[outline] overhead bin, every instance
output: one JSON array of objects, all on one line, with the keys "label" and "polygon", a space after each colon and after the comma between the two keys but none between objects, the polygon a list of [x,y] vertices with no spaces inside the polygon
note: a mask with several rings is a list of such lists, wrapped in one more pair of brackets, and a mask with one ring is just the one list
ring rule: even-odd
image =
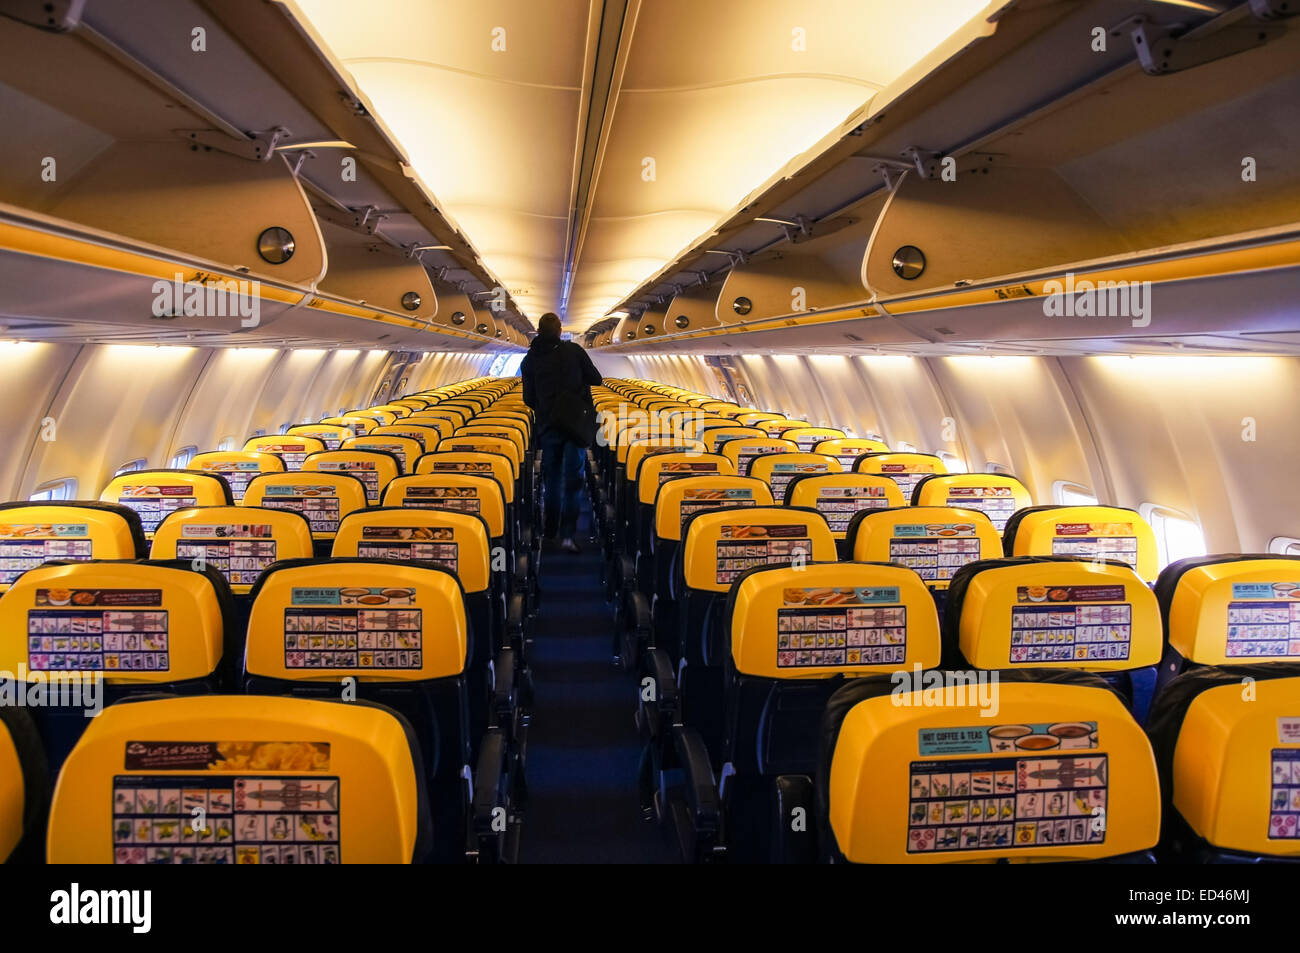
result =
[{"label": "overhead bin", "polygon": [[317,285],[320,290],[395,313],[405,312],[414,319],[431,322],[439,311],[438,299],[427,271],[418,260],[373,237],[323,222],[320,229],[329,250],[329,271]]},{"label": "overhead bin", "polygon": [[[1102,3],[1004,7],[981,30],[947,46],[875,96],[840,128],[778,172],[665,268],[617,305],[618,311],[634,314],[673,288],[726,276],[715,312],[724,329],[688,329],[657,339],[593,336],[593,345],[615,344],[645,352],[710,351],[723,347],[859,350],[981,344],[1020,347],[1031,341],[1130,348],[1135,337],[1171,344],[1193,335],[1223,332],[1221,314],[1231,308],[1243,346],[1250,350],[1249,333],[1285,331],[1285,288],[1300,277],[1300,169],[1292,159],[1300,142],[1286,122],[1300,89],[1300,18],[1263,16],[1263,4],[1239,4],[1224,12],[1172,4],[1112,26],[1104,51],[1076,41],[1100,15]],[[1148,313],[1073,314],[1073,299],[1102,283],[1108,306],[1135,286],[1160,298],[1160,320],[1152,327]],[[818,300],[818,280],[842,272],[844,257],[856,251],[859,268],[849,287]],[[1141,40],[1158,35],[1172,51],[1168,64],[1144,62]],[[853,226],[817,239],[818,229],[873,206],[862,231]],[[795,315],[795,287],[805,288],[807,313]],[[744,344],[719,338],[744,331]],[[1250,44],[1227,42],[1250,33]],[[1253,131],[1243,147],[1241,129]]]}]

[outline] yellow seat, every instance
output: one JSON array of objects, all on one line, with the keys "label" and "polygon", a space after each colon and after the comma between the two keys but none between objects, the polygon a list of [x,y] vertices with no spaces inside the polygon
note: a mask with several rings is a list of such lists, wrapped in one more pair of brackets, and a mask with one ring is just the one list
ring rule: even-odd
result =
[{"label": "yellow seat", "polygon": [[307,519],[314,540],[332,540],[341,519],[349,513],[367,507],[366,488],[360,479],[350,474],[322,472],[297,472],[280,474],[261,474],[250,481],[242,506],[296,511]]},{"label": "yellow seat", "polygon": [[514,490],[513,469],[510,459],[503,454],[471,451],[457,452],[441,450],[423,455],[417,463],[415,475],[447,473],[460,473],[490,477],[496,480],[500,486],[507,506],[514,504]]},{"label": "yellow seat", "polygon": [[[815,450],[818,444],[835,439],[846,439],[845,431],[835,428],[804,426],[786,429],[779,435],[787,439],[791,439],[795,441],[801,452],[824,452]],[[845,468],[842,463],[842,468],[851,470],[852,464]]]},{"label": "yellow seat", "polygon": [[947,506],[977,510],[986,514],[999,532],[1004,530],[1008,521],[1015,512],[1032,505],[1032,498],[1022,483],[1014,477],[998,474],[978,474],[935,474],[921,478],[915,486],[911,503],[917,506]]},{"label": "yellow seat", "polygon": [[399,461],[393,454],[381,450],[354,448],[331,451],[322,451],[311,454],[303,463],[302,470],[306,473],[343,473],[357,477],[364,484],[367,502],[372,506],[378,503],[388,483],[400,475]]},{"label": "yellow seat", "polygon": [[318,424],[302,424],[289,427],[285,434],[312,438],[321,441],[325,449],[330,450],[338,449],[343,440],[358,435],[352,427],[342,424],[316,423]]},{"label": "yellow seat", "polygon": [[146,539],[151,539],[156,528],[167,515],[178,510],[198,506],[232,505],[234,501],[229,486],[224,477],[218,474],[183,470],[155,469],[130,472],[114,477],[100,494],[100,501],[120,504],[133,510],[138,514]]},{"label": "yellow seat", "polygon": [[313,555],[312,525],[302,513],[289,510],[241,505],[228,507],[200,507],[173,512],[159,526],[153,538],[150,559],[188,559],[200,566],[210,566],[222,573],[235,595],[247,595],[264,570],[278,560],[309,558]]},{"label": "yellow seat", "polygon": [[1158,576],[1159,555],[1154,533],[1146,521],[1134,510],[1117,507],[1092,505],[1088,506],[1036,506],[1018,510],[1004,527],[1004,548],[1007,555],[1058,555],[1089,559],[1096,558],[1123,562],[1134,568],[1143,580],[1153,583]]},{"label": "yellow seat", "polygon": [[1151,732],[1166,784],[1165,844],[1180,862],[1251,862],[1300,858],[1300,664],[1276,664],[1245,667],[1200,669],[1173,680],[1163,691],[1152,713]]},{"label": "yellow seat", "polygon": [[834,456],[838,459],[845,471],[854,471],[858,458],[867,453],[890,452],[887,444],[874,439],[842,437],[820,441],[813,446],[812,452]]},{"label": "yellow seat", "polygon": [[0,504],[0,593],[5,592],[21,574],[50,560],[75,561],[144,558],[149,550],[140,519],[134,509],[123,505],[93,502],[45,501]]},{"label": "yellow seat", "polygon": [[857,513],[867,510],[905,506],[901,492],[893,480],[881,475],[846,472],[831,472],[794,477],[787,483],[785,501],[790,506],[815,508],[824,516],[837,540],[846,539],[850,524]]},{"label": "yellow seat", "polygon": [[437,508],[479,516],[486,522],[490,536],[495,539],[503,536],[506,530],[505,501],[501,486],[494,477],[460,472],[440,472],[399,477],[390,483],[384,497],[384,507]]},{"label": "yellow seat", "polygon": [[221,475],[229,485],[233,500],[237,504],[241,501],[249,480],[259,472],[285,472],[286,466],[285,461],[275,453],[256,451],[212,451],[196,454],[189,462],[187,469],[205,473],[215,473]]},{"label": "yellow seat", "polygon": [[753,438],[762,439],[766,437],[766,433],[761,429],[754,427],[742,427],[731,425],[712,425],[701,428],[696,428],[697,435],[706,445],[709,452],[718,453],[722,445],[731,440],[742,438]]},{"label": "yellow seat", "polygon": [[420,455],[424,452],[422,444],[414,438],[388,434],[382,434],[377,431],[389,428],[377,428],[365,435],[347,439],[340,446],[340,451],[353,450],[372,450],[391,454],[397,461],[399,475],[408,472]]},{"label": "yellow seat", "polygon": [[988,517],[978,511],[946,507],[904,507],[899,509],[860,511],[850,521],[846,542],[854,560],[894,562],[915,570],[933,590],[946,590],[958,569],[975,560],[1002,557],[1002,540]]},{"label": "yellow seat", "polygon": [[287,434],[281,435],[268,435],[251,437],[244,444],[243,451],[275,454],[282,459],[287,470],[297,470],[302,468],[303,461],[310,453],[326,450],[324,441],[299,434]]},{"label": "yellow seat", "polygon": [[731,460],[738,475],[749,476],[749,466],[755,458],[772,454],[791,453],[798,453],[798,446],[794,441],[773,437],[751,438],[743,437],[728,440],[720,445],[719,452]]},{"label": "yellow seat", "polygon": [[359,416],[354,414],[347,414],[338,416],[326,417],[321,419],[320,424],[345,426],[352,430],[352,435],[357,436],[362,435],[380,425],[378,421],[372,417]]},{"label": "yellow seat", "polygon": [[774,500],[784,504],[786,498],[786,490],[793,480],[805,476],[841,472],[841,466],[834,457],[816,454],[785,450],[774,454],[754,457],[749,466],[749,474],[770,484]]},{"label": "yellow seat", "polygon": [[834,747],[818,773],[830,779],[821,801],[833,840],[833,857],[853,863],[900,864],[1010,861],[1029,862],[1150,859],[1160,831],[1160,793],[1154,756],[1145,734],[1114,693],[1086,674],[1054,675],[1050,681],[1028,673],[1011,673],[990,690],[934,674],[917,684],[882,678],[860,680],[843,688],[827,703],[827,731],[834,731]]},{"label": "yellow seat", "polygon": [[860,456],[854,468],[856,472],[875,473],[888,476],[897,482],[905,498],[910,502],[916,486],[925,476],[933,474],[947,474],[946,466],[938,456],[930,454],[903,452],[870,452]]},{"label": "yellow seat", "polygon": [[409,418],[405,418],[396,425],[377,427],[364,436],[371,438],[386,436],[395,436],[413,440],[419,445],[419,452],[414,455],[407,453],[406,468],[405,472],[411,472],[419,455],[434,449],[443,436],[440,428],[413,421]]},{"label": "yellow seat", "polygon": [[154,700],[110,707],[94,719],[64,766],[52,806],[46,847],[51,864],[159,863],[256,864],[407,863],[421,859],[429,841],[428,809],[422,798],[409,726],[384,707],[284,697],[211,696]]}]

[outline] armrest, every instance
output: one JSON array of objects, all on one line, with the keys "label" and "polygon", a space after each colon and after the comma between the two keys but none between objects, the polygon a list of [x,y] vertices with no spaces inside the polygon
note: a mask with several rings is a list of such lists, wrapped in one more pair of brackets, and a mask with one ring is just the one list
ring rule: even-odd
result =
[{"label": "armrest", "polygon": [[512,726],[516,699],[516,677],[515,654],[512,648],[503,648],[496,656],[493,662],[493,671],[494,675],[492,691],[491,708],[494,718],[494,727],[501,727],[507,731]]},{"label": "armrest", "polygon": [[507,598],[505,620],[504,639],[503,646],[509,646],[522,652],[526,643],[525,630],[526,616],[525,597],[523,592],[514,592]]},{"label": "armrest", "polygon": [[618,585],[619,590],[625,592],[635,588],[636,584],[636,566],[634,557],[624,554],[618,554],[616,558]]},{"label": "armrest", "polygon": [[703,838],[711,842],[718,832],[721,816],[721,801],[713,773],[707,748],[701,736],[694,729],[677,725],[673,730],[674,746],[686,775],[685,792],[686,806],[690,814],[697,841]]},{"label": "armrest", "polygon": [[775,778],[774,819],[774,835],[771,862],[785,864],[813,864],[817,861],[818,839],[814,809],[814,786],[811,778],[805,775],[782,775]]},{"label": "armrest", "polygon": [[649,602],[643,594],[634,590],[629,591],[625,589],[621,594],[617,604],[616,620],[613,649],[617,664],[628,670],[634,669],[643,650],[652,644],[652,629],[653,621]]},{"label": "armrest", "polygon": [[[678,710],[678,695],[673,662],[663,650],[653,648],[642,654],[642,677],[638,689],[640,721],[649,740],[663,737],[676,721]],[[645,684],[646,679],[650,679],[650,686]]]},{"label": "armrest", "polygon": [[483,737],[474,774],[474,790],[471,808],[471,827],[478,838],[492,838],[504,833],[504,826],[506,806],[504,796],[508,748],[504,734],[498,729],[490,729]]}]

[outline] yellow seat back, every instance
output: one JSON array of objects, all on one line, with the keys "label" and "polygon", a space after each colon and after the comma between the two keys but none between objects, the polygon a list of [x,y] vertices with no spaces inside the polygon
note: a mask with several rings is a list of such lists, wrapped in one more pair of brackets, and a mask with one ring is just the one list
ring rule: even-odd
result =
[{"label": "yellow seat back", "polygon": [[243,446],[244,451],[274,454],[282,460],[287,470],[297,470],[302,468],[303,462],[309,454],[327,449],[323,440],[298,434],[286,434],[280,435],[267,435],[250,437]]},{"label": "yellow seat back", "polygon": [[789,506],[816,508],[824,516],[837,539],[844,539],[855,515],[864,510],[905,506],[901,492],[894,481],[881,475],[844,472],[796,477],[787,484],[786,491]]},{"label": "yellow seat back", "polygon": [[357,477],[364,484],[368,505],[374,505],[379,502],[388,483],[400,475],[399,461],[393,454],[382,450],[359,448],[314,452],[303,462],[303,472],[342,473]]},{"label": "yellow seat back", "polygon": [[804,564],[811,562],[834,562],[837,558],[835,541],[824,519],[817,512],[770,506],[697,513],[686,525],[682,559],[686,586],[702,591],[725,592],[733,582],[750,569],[765,565]]},{"label": "yellow seat back", "polygon": [[934,589],[946,589],[956,571],[971,561],[1002,557],[1001,538],[986,515],[977,511],[945,507],[906,507],[898,510],[868,511],[856,515],[851,523],[848,538],[852,538],[852,556],[855,561],[886,561],[898,563],[914,570]]},{"label": "yellow seat back", "polygon": [[87,502],[44,501],[0,504],[0,593],[4,592],[24,572],[50,560],[128,559],[146,557],[148,547],[140,520],[133,509],[115,504]]},{"label": "yellow seat back", "polygon": [[332,539],[342,518],[351,512],[367,506],[365,485],[357,477],[342,473],[312,472],[297,472],[280,474],[261,474],[250,481],[242,506],[289,510],[301,513],[307,520],[314,540]]},{"label": "yellow seat back", "polygon": [[941,652],[939,622],[933,596],[915,573],[899,567],[850,563],[835,563],[771,570],[747,576],[737,585],[731,619],[731,654],[737,673],[772,678],[822,678],[837,675],[876,674],[938,666]]},{"label": "yellow seat back", "polygon": [[50,677],[55,673],[74,682],[100,677],[115,685],[163,684],[211,677],[223,657],[224,622],[216,588],[206,575],[185,569],[134,562],[94,562],[36,568],[24,574],[0,599],[0,670],[15,673],[24,670]]},{"label": "yellow seat back", "polygon": [[288,510],[242,505],[227,507],[200,507],[173,512],[159,525],[152,541],[150,559],[184,559],[217,569],[230,584],[232,592],[239,595],[247,594],[265,569],[278,560],[308,558],[313,555],[313,539],[310,522],[301,513]]},{"label": "yellow seat back", "polygon": [[155,469],[130,472],[114,477],[100,494],[100,501],[120,504],[134,510],[138,514],[145,537],[151,539],[156,528],[166,516],[177,510],[198,506],[232,505],[234,501],[227,482],[221,475],[214,473],[200,473],[195,471]]},{"label": "yellow seat back", "polygon": [[884,693],[861,700],[846,713],[837,736],[829,768],[829,823],[838,849],[850,862],[876,864],[1014,861],[1083,861],[1133,854],[1154,848],[1160,832],[1160,794],[1153,752],[1144,732],[1111,690],[1087,685],[1002,681],[995,687],[996,711],[984,706],[974,686],[953,684]]},{"label": "yellow seat back", "polygon": [[63,766],[52,806],[47,841],[48,861],[58,864],[255,864],[410,863],[422,832],[420,790],[406,726],[391,712],[379,707],[286,697],[202,696],[153,700],[111,706],[93,720]]},{"label": "yellow seat back", "polygon": [[913,493],[913,502],[918,506],[948,506],[977,510],[986,514],[999,532],[1004,530],[1008,521],[1015,512],[1033,505],[1028,489],[1016,478],[999,474],[969,474],[934,475],[923,477],[917,484]]}]

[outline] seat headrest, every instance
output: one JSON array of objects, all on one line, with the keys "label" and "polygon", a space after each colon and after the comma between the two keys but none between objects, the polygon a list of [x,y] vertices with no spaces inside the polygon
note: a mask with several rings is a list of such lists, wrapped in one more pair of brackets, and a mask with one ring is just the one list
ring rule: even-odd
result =
[{"label": "seat headrest", "polygon": [[291,510],[300,513],[307,519],[314,539],[327,539],[333,536],[342,517],[367,505],[366,487],[362,480],[350,473],[332,472],[296,472],[260,474],[249,481],[243,501],[244,506]]},{"label": "seat headrest", "polygon": [[372,508],[351,514],[341,522],[332,550],[333,558],[356,557],[433,563],[444,567],[458,577],[467,593],[483,592],[489,588],[491,581],[491,544],[488,525],[481,515],[440,509],[403,506]]},{"label": "seat headrest", "polygon": [[45,501],[41,502],[16,502],[0,504],[0,593],[4,592],[24,572],[52,559],[71,560],[145,558],[148,554],[148,546],[139,516],[135,510],[121,504],[97,502]]},{"label": "seat headrest", "polygon": [[196,506],[233,505],[234,501],[229,485],[222,474],[175,469],[147,469],[122,474],[111,480],[100,495],[101,502],[117,503],[134,510],[138,515],[146,538],[151,538],[157,526],[170,512]]},{"label": "seat headrest", "polygon": [[697,513],[710,509],[738,507],[770,506],[774,503],[768,484],[752,478],[718,474],[713,476],[683,477],[666,481],[659,485],[655,497],[655,534],[659,539],[680,540],[685,523]]},{"label": "seat headrest", "polygon": [[933,590],[946,590],[960,567],[975,560],[1000,557],[1002,553],[1001,539],[989,518],[979,511],[948,507],[918,507],[904,506],[900,508],[862,510],[852,517],[846,534],[855,561],[891,561],[915,570]]},{"label": "seat headrest", "polygon": [[222,574],[235,594],[247,594],[263,571],[278,560],[310,557],[313,549],[311,524],[301,512],[264,507],[236,506],[232,507],[201,507],[173,512],[158,526],[149,556],[154,559],[178,559],[195,561],[213,567]]},{"label": "seat headrest", "polygon": [[1160,574],[1155,591],[1163,609],[1169,644],[1183,657],[1195,663],[1212,665],[1262,661],[1300,661],[1300,557],[1259,554],[1227,554],[1184,560],[1171,564]]},{"label": "seat headrest", "polygon": [[1155,536],[1149,524],[1135,510],[1109,506],[1064,506],[1045,505],[1023,508],[1014,514],[1004,527],[1004,551],[1009,556],[1034,555],[1058,555],[1079,558],[1099,558],[1123,562],[1133,567],[1144,581],[1152,582],[1157,578],[1159,556]]},{"label": "seat headrest", "polygon": [[837,539],[844,539],[855,514],[865,510],[904,506],[902,494],[893,480],[881,475],[837,472],[821,474],[796,475],[785,486],[784,501],[786,505],[812,507],[823,514]]},{"label": "seat headrest", "polygon": [[1121,563],[1089,562],[1063,557],[1012,557],[970,563],[959,570],[950,588],[944,623],[945,647],[958,647],[966,660],[977,669],[999,669],[1061,665],[1096,672],[1131,670],[1158,664],[1163,654],[1164,642],[1159,610],[1154,594],[1129,566]]},{"label": "seat headrest", "polygon": [[108,864],[183,863],[245,864],[410,863],[428,849],[429,821],[423,795],[422,761],[408,722],[380,705],[262,696],[195,696],[112,705],[93,720],[63,766],[51,810],[47,846],[50,863]]},{"label": "seat headrest", "polygon": [[767,506],[701,512],[690,517],[683,527],[682,567],[687,588],[724,593],[746,571],[763,565],[806,564],[812,562],[834,562],[837,558],[836,543],[824,518],[814,510]]},{"label": "seat headrest", "polygon": [[96,561],[47,565],[25,572],[0,599],[0,671],[68,675],[72,682],[101,675],[110,684],[160,684],[210,677],[217,669],[223,657],[226,622],[222,608],[229,595],[219,576],[166,565],[132,561]]},{"label": "seat headrest", "polygon": [[742,576],[732,593],[730,622],[731,654],[736,669],[740,674],[774,678],[814,678],[887,672],[938,665],[940,654],[939,624],[934,601],[921,579],[910,570],[895,566],[854,563],[834,563],[754,570]]},{"label": "seat headrest", "polygon": [[996,709],[984,706],[976,687],[951,681],[932,690],[943,694],[939,701],[928,701],[923,688],[903,685],[861,699],[844,714],[829,755],[827,793],[830,832],[840,853],[854,863],[923,863],[989,861],[1012,858],[1039,861],[1097,860],[1151,849],[1160,833],[1160,795],[1152,749],[1141,728],[1109,688],[1065,682],[1051,672],[1045,680],[1004,680],[993,686]]},{"label": "seat headrest", "polygon": [[988,516],[996,529],[1001,533],[1015,512],[1032,504],[1032,499],[1026,487],[1016,478],[1000,474],[967,473],[963,474],[932,474],[921,478],[914,487],[911,503],[918,506],[946,506],[978,510]]},{"label": "seat headrest", "polygon": [[466,666],[468,639],[463,590],[453,573],[431,563],[398,564],[381,559],[344,558],[302,560],[277,564],[263,575],[254,591],[247,633],[245,671],[251,675],[302,681],[336,680],[346,676],[379,681],[420,681],[459,675]]}]

